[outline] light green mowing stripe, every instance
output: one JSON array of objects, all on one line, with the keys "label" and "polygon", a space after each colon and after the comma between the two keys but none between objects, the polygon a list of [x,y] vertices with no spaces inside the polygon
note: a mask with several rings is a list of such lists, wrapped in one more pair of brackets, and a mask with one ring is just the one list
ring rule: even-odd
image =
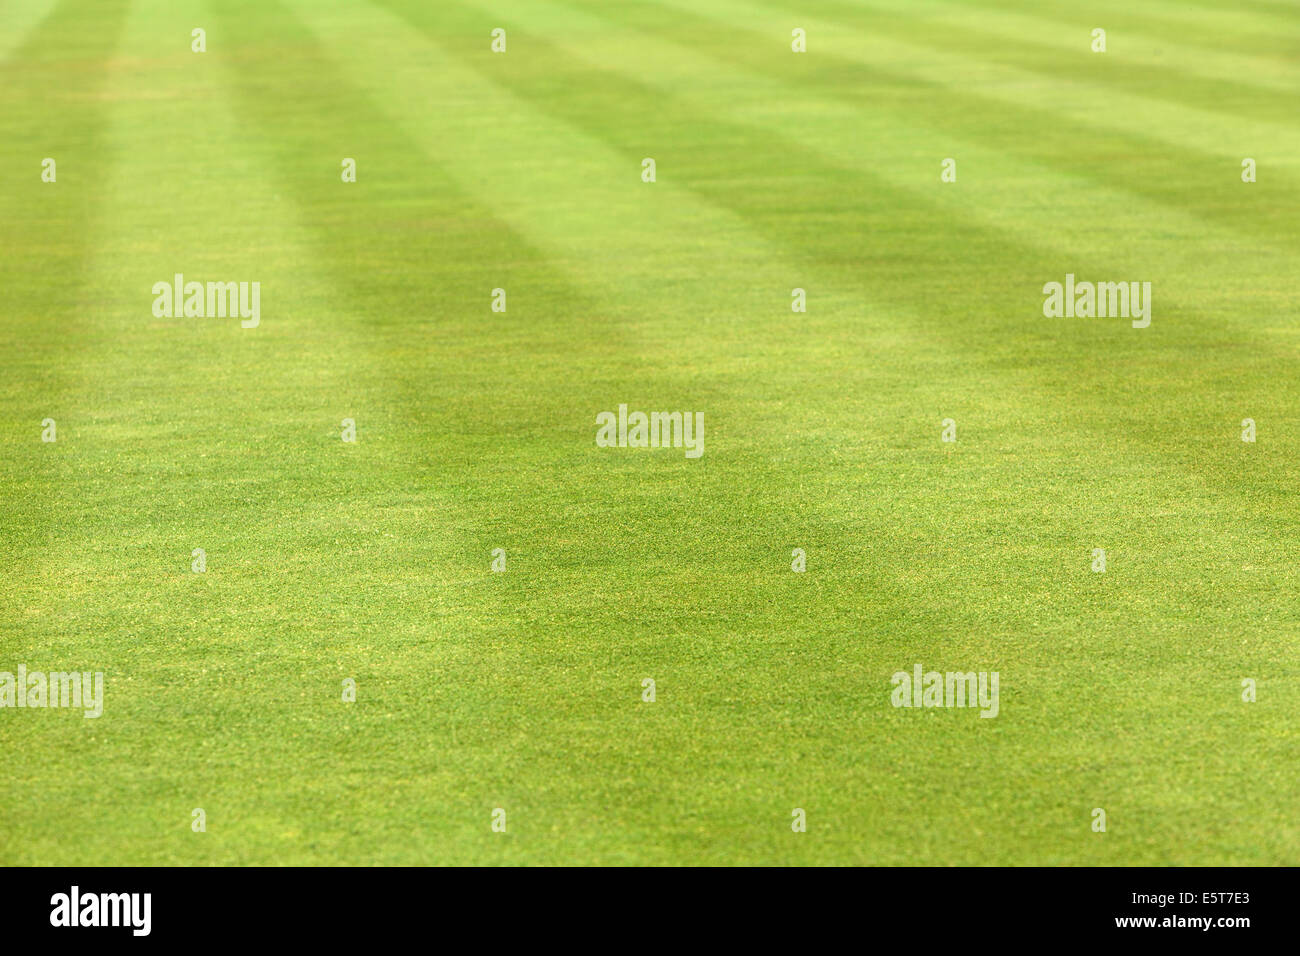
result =
[{"label": "light green mowing stripe", "polygon": [[[64,0],[11,52],[0,88],[0,168],[10,171],[0,195],[0,216],[6,224],[0,242],[0,288],[5,289],[5,310],[0,326],[0,489],[0,669],[13,674],[20,663],[60,663],[59,671],[94,661],[52,621],[61,597],[47,572],[49,557],[68,536],[67,524],[83,490],[75,447],[88,428],[77,399],[83,387],[87,351],[100,347],[90,316],[101,294],[86,272],[105,210],[102,185],[118,159],[105,148],[106,124],[103,103],[128,4],[124,2],[83,3]],[[39,816],[76,790],[74,778],[34,780],[39,771],[29,769],[6,774],[0,784],[0,860],[40,862],[39,857],[26,857],[29,839],[39,843],[39,828],[58,829],[63,822],[57,812]],[[8,718],[27,715],[6,709],[0,722],[0,748],[11,755],[44,755],[53,739],[84,755],[94,749],[92,725],[79,714],[55,730]],[[42,182],[42,158],[54,158],[55,182]],[[55,419],[54,443],[41,441],[45,418]]]},{"label": "light green mowing stripe", "polygon": [[0,24],[3,24],[3,32],[0,32],[0,63],[7,59],[27,42],[28,36],[55,7],[57,0],[10,0],[0,12]]},{"label": "light green mowing stripe", "polygon": [[[90,14],[85,3],[64,2],[39,24],[3,68],[7,79],[0,86],[0,167],[7,171],[0,197],[0,216],[6,225],[0,245],[0,285],[5,291],[5,309],[0,328],[0,350],[5,356],[0,385],[0,476],[6,505],[0,511],[5,571],[25,567],[49,542],[49,535],[68,500],[66,489],[76,466],[68,457],[68,443],[80,428],[70,394],[78,381],[95,290],[87,282],[83,271],[91,250],[90,236],[102,211],[102,180],[117,159],[103,150],[102,92],[126,7],[124,2],[102,2]],[[54,419],[54,443],[41,442],[44,420]],[[14,598],[12,575],[0,574],[0,592]],[[26,621],[9,599],[1,613]],[[52,159],[54,182],[43,182],[46,158]],[[87,33],[77,28],[83,21],[91,27]]]}]

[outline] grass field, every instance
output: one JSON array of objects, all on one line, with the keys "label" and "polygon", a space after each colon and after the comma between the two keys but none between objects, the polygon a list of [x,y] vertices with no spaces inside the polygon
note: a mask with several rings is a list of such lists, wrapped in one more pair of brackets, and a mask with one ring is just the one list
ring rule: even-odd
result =
[{"label": "grass field", "polygon": [[[1300,864],[1300,505],[1300,12],[1285,1],[817,0],[0,0],[0,671],[103,671],[103,711],[0,709],[0,864]],[[595,415],[618,408],[703,411],[705,451],[597,447]],[[1000,712],[891,706],[891,674],[925,669],[1000,673]],[[155,317],[151,287],[179,273],[198,281],[260,281],[262,319]],[[1149,280],[1153,319],[1043,317],[1044,283]]]}]

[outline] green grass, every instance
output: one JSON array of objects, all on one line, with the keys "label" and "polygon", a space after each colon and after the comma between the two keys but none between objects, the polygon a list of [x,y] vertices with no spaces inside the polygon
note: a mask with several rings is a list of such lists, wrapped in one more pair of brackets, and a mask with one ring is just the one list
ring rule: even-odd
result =
[{"label": "green grass", "polygon": [[[1299,864],[1299,476],[1300,16],[1283,2],[984,0],[659,0],[3,0],[0,37],[0,670],[103,670],[107,697],[98,721],[67,710],[0,710],[0,864]],[[620,405],[705,412],[705,455],[595,447],[595,413]],[[892,708],[889,676],[914,665],[1001,673],[1001,714]],[[1042,317],[1043,283],[1078,278],[1153,282],[1153,323]],[[262,282],[262,320],[153,318],[151,286],[179,271],[192,279]],[[340,182],[342,158],[357,158],[358,183]],[[1258,183],[1240,181],[1241,158],[1258,160]],[[508,53],[490,52],[492,28],[507,29]],[[790,52],[792,28],[807,29],[808,53]],[[790,312],[794,287],[807,289],[808,314]],[[1093,27],[1107,29],[1107,53],[1089,51]],[[190,573],[191,549],[207,550],[207,573]],[[939,182],[943,158],[957,159],[957,183]],[[190,52],[192,28],[207,29],[207,53]],[[1107,573],[1090,572],[1092,548],[1107,549]],[[1092,808],[1107,810],[1108,833],[1090,831]],[[791,549],[807,550],[808,572],[791,573]],[[942,419],[957,420],[957,444],[940,442]],[[58,161],[57,183],[39,181],[45,156]],[[656,158],[658,182],[641,182],[642,158]],[[488,308],[495,287],[508,290],[506,314]],[[790,832],[794,807],[807,810],[808,832]],[[492,549],[506,549],[507,573],[490,572]]]}]

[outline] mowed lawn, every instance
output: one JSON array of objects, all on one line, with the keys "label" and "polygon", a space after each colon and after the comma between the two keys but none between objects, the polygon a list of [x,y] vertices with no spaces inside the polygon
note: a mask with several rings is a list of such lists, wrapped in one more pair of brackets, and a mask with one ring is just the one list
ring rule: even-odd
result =
[{"label": "mowed lawn", "polygon": [[[0,0],[0,671],[103,671],[105,712],[0,708],[0,864],[1300,864],[1300,467],[1300,14],[1285,2],[957,0]],[[706,450],[597,448],[595,415],[619,408],[704,412]],[[1000,673],[1000,711],[893,708],[890,677],[923,668]],[[152,285],[186,280],[261,282],[261,319],[154,317]],[[1044,283],[1151,281],[1153,319],[1043,317]]]}]

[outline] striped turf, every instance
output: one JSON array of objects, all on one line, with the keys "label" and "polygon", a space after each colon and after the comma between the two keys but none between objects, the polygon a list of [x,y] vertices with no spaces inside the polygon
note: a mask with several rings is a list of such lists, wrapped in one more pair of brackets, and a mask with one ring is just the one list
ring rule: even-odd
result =
[{"label": "striped turf", "polygon": [[[8,0],[0,10],[0,368],[0,670],[104,670],[104,716],[0,709],[0,863],[477,863],[1296,864],[1298,457],[1299,18],[1282,3],[896,0],[633,0]],[[619,405],[704,411],[705,455],[595,448],[595,413]],[[174,275],[262,282],[262,324],[152,316],[150,286]],[[891,708],[890,674],[925,667],[1001,673],[1001,714]],[[1065,276],[1154,283],[1153,321],[1043,319],[1041,287]],[[808,54],[790,53],[791,28],[808,30]],[[357,158],[358,183],[340,183],[341,158]],[[39,182],[44,156],[58,159],[58,183]],[[1107,29],[1108,52],[1089,52],[1091,28]],[[492,28],[508,30],[508,53],[489,51]],[[206,28],[208,53],[190,53],[192,28]],[[794,287],[807,289],[808,314],[789,311]],[[1245,156],[1259,161],[1259,182],[1240,182]],[[943,158],[957,158],[957,183],[939,182]],[[640,182],[642,158],[657,159],[657,183]],[[790,572],[791,549],[807,550],[807,573]],[[44,417],[58,421],[58,442],[39,441]],[[1242,678],[1258,681],[1258,702],[1240,701]],[[508,290],[508,312],[489,311],[495,287]],[[938,440],[947,417],[958,422],[955,447]],[[1245,417],[1259,423],[1255,445],[1238,438]],[[790,832],[794,807],[807,810],[808,832]],[[493,548],[507,551],[507,573],[489,571]],[[338,440],[350,416],[360,441]]]}]

